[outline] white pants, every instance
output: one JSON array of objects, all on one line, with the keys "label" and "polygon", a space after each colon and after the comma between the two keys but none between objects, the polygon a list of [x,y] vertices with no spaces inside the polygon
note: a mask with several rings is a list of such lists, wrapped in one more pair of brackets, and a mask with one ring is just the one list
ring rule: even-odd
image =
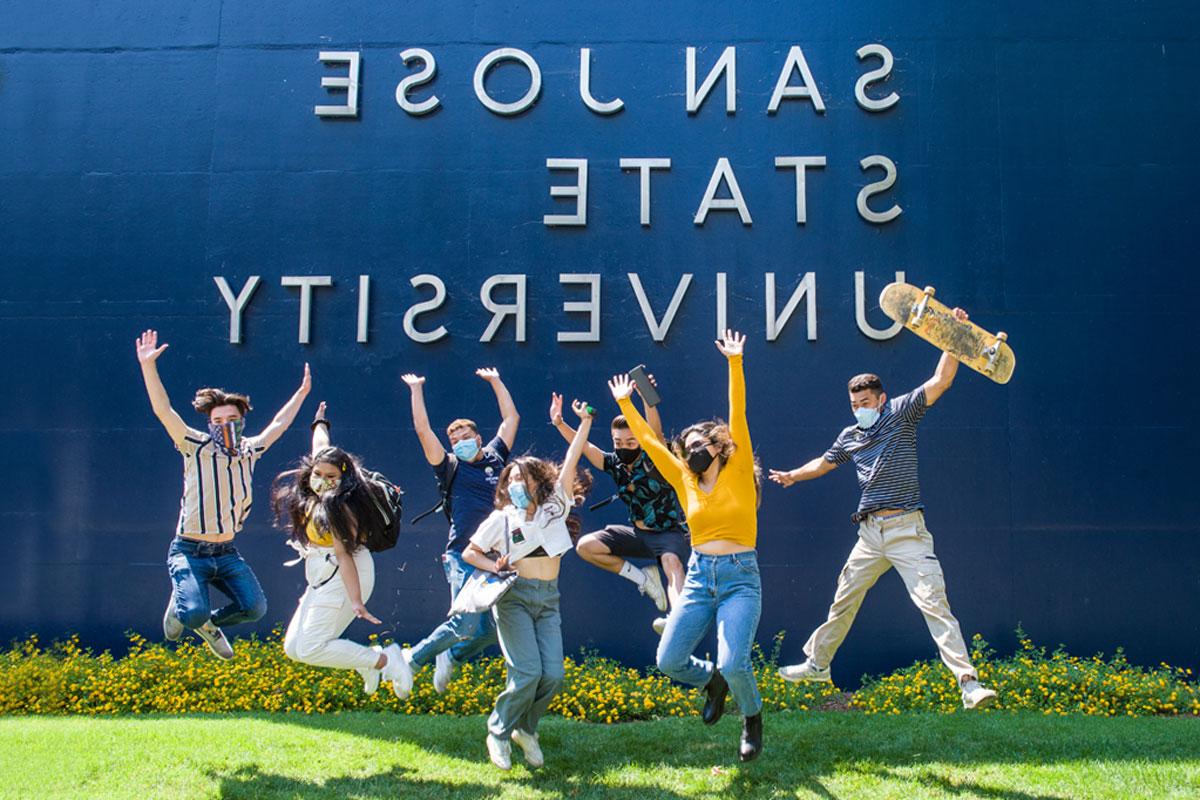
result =
[{"label": "white pants", "polygon": [[[356,617],[347,592],[332,548],[308,547],[305,557],[305,571],[308,588],[300,599],[297,609],[290,622],[284,640],[285,654],[291,659],[316,666],[335,668],[371,668],[378,662],[378,653],[367,647],[339,637]],[[369,599],[374,586],[374,568],[372,556],[365,547],[360,547],[353,556],[358,573],[363,603]]]},{"label": "white pants", "polygon": [[933,549],[933,538],[925,526],[923,512],[915,511],[881,519],[873,516],[861,523],[858,532],[859,540],[853,548],[839,577],[835,596],[826,621],[814,631],[804,647],[804,652],[818,666],[827,667],[846,636],[868,591],[883,574],[894,566],[903,580],[913,603],[921,611],[943,661],[960,682],[967,676],[976,676],[958,622],[951,612],[946,595],[943,571]]}]

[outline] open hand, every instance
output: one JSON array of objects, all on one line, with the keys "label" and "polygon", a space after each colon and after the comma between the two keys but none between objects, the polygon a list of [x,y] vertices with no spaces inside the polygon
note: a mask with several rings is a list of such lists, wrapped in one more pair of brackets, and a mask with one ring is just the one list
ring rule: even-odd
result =
[{"label": "open hand", "polygon": [[589,412],[589,407],[588,403],[582,401],[574,400],[572,402],[572,409],[581,421],[592,419],[593,414]]},{"label": "open hand", "polygon": [[549,415],[552,424],[557,425],[563,422],[562,408],[563,404],[563,399],[561,395],[556,393],[552,393],[552,397],[549,409]]},{"label": "open hand", "polygon": [[497,368],[492,367],[476,369],[475,373],[476,375],[489,383],[499,379],[499,373]]},{"label": "open hand", "polygon": [[370,622],[377,625],[381,624],[381,620],[371,614],[363,603],[353,603],[353,611],[356,617]]},{"label": "open hand", "polygon": [[745,335],[736,332],[726,328],[723,338],[715,341],[716,346],[727,358],[742,355],[746,339]]},{"label": "open hand", "polygon": [[422,386],[425,382],[425,377],[410,373],[406,373],[401,376],[402,381],[411,389],[414,390]]},{"label": "open hand", "polygon": [[778,484],[785,487],[790,486],[797,481],[790,470],[779,470],[771,469],[769,472],[769,479]]},{"label": "open hand", "polygon": [[154,330],[146,330],[135,342],[136,353],[139,362],[143,364],[154,363],[161,354],[167,349],[169,345],[165,344],[158,346],[158,333]]},{"label": "open hand", "polygon": [[614,375],[612,379],[607,383],[609,387],[614,399],[618,401],[630,397],[634,389],[633,384],[626,373],[621,375]]},{"label": "open hand", "polygon": [[304,366],[304,371],[301,384],[299,388],[299,393],[306,396],[310,392],[312,383],[311,378],[311,374],[309,364],[306,362]]}]

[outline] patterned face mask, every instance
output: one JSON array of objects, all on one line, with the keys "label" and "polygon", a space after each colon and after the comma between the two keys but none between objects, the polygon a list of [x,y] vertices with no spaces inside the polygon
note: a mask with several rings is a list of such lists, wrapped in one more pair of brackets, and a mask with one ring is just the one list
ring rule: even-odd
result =
[{"label": "patterned face mask", "polygon": [[244,428],[244,420],[239,419],[224,423],[210,422],[208,427],[211,438],[219,449],[227,455],[231,457],[238,455],[240,451],[240,445]]},{"label": "patterned face mask", "polygon": [[340,480],[323,477],[315,473],[311,473],[309,480],[309,487],[315,494],[319,495],[336,490],[340,483]]}]

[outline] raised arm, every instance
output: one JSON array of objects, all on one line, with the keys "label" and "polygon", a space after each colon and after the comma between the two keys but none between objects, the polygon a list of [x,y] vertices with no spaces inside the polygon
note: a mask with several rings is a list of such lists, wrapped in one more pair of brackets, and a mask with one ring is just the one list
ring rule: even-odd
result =
[{"label": "raised arm", "polygon": [[158,373],[156,362],[158,358],[169,346],[165,343],[159,346],[157,331],[147,329],[135,342],[136,353],[141,369],[145,385],[154,413],[173,441],[177,444],[183,441],[187,431],[187,425],[173,408],[170,403],[167,393]]},{"label": "raised arm", "polygon": [[263,448],[269,448],[290,426],[294,420],[300,408],[311,389],[311,375],[309,365],[305,363],[302,381],[299,387],[287,403],[283,406],[264,430],[256,437]]},{"label": "raised arm", "polygon": [[663,476],[681,496],[687,490],[683,480],[685,466],[671,451],[663,440],[659,439],[637,410],[631,399],[633,385],[627,375],[615,375],[609,382],[610,390],[630,425],[632,431],[647,454]]},{"label": "raised arm", "polygon": [[737,448],[737,453],[749,454],[752,461],[752,448],[746,413],[746,392],[743,359],[744,347],[746,336],[727,329],[722,339],[716,341],[717,348],[728,359],[729,407],[729,424],[731,436]]},{"label": "raised arm", "polygon": [[770,469],[769,474],[769,479],[785,487],[790,486],[796,482],[809,480],[820,477],[835,469],[838,465],[819,456],[800,467],[792,470],[780,470]]},{"label": "raised arm", "polygon": [[326,401],[321,401],[319,405],[312,424],[312,446],[311,453],[315,454],[321,450],[330,446],[329,424],[326,417]]},{"label": "raised arm", "polygon": [[[569,443],[573,442],[577,431],[564,421],[562,413],[562,396],[553,392],[549,412],[551,423],[564,439]],[[602,470],[604,465],[604,451],[587,441],[585,444],[583,454],[596,469]]]},{"label": "raised arm", "polygon": [[[927,381],[923,385],[927,405],[932,406],[952,384],[957,372],[959,364],[958,359],[947,352],[943,352],[938,362],[934,375]],[[969,321],[969,315],[962,309],[957,307],[953,309],[954,318],[961,322]]]},{"label": "raised arm", "polygon": [[476,375],[488,382],[491,386],[496,396],[502,421],[497,434],[505,443],[510,450],[514,445],[520,418],[508,389],[500,378],[497,368],[483,368],[476,370]]},{"label": "raised arm", "polygon": [[593,411],[586,402],[575,400],[572,404],[572,408],[580,420],[580,424],[574,435],[559,472],[559,483],[564,489],[568,497],[572,495],[577,465],[586,445],[591,426],[594,418]]},{"label": "raised arm", "polygon": [[426,378],[409,373],[402,375],[402,379],[410,389],[412,417],[415,430],[421,444],[427,462],[432,466],[436,466],[442,463],[446,456],[446,452],[437,436],[433,431],[430,424],[423,394],[423,388]]}]

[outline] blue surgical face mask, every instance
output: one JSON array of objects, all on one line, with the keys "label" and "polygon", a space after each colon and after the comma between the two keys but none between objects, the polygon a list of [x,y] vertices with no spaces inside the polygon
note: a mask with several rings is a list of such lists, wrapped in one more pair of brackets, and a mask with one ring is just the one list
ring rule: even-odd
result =
[{"label": "blue surgical face mask", "polygon": [[857,421],[857,424],[860,429],[866,430],[872,427],[878,421],[881,412],[877,409],[865,407],[854,409],[854,415]]},{"label": "blue surgical face mask", "polygon": [[456,457],[461,460],[470,461],[474,460],[480,449],[478,443],[475,438],[461,440],[453,445],[453,451]]},{"label": "blue surgical face mask", "polygon": [[523,510],[527,509],[530,503],[530,497],[524,483],[513,483],[508,488],[508,494],[513,505],[517,508]]}]

